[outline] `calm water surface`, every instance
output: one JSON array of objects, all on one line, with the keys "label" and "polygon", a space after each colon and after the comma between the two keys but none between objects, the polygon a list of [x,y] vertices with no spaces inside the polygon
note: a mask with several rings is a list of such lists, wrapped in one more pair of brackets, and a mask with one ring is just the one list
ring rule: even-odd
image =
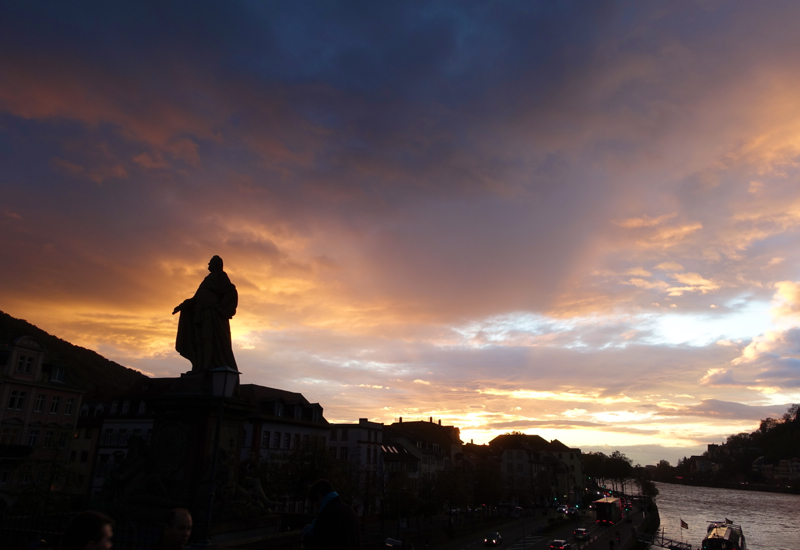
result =
[{"label": "calm water surface", "polygon": [[[683,541],[691,543],[693,548],[700,548],[709,521],[729,519],[742,526],[749,550],[800,550],[800,495],[795,495],[685,486],[661,483],[656,483],[660,493],[656,500],[665,537]],[[689,524],[689,529],[680,529],[680,519]]]}]

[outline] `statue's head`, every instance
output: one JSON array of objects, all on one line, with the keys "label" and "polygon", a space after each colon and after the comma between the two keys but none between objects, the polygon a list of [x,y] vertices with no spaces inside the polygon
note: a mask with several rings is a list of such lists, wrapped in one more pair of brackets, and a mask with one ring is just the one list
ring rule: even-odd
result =
[{"label": "statue's head", "polygon": [[223,271],[223,260],[219,256],[215,255],[210,259],[208,266],[208,270],[213,273],[215,272],[219,272]]}]

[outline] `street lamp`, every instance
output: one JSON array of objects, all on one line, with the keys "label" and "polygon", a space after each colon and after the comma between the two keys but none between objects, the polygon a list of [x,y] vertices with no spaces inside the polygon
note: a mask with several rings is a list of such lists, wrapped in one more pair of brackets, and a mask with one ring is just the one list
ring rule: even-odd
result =
[{"label": "street lamp", "polygon": [[221,426],[223,420],[224,408],[224,400],[231,397],[235,388],[240,372],[235,369],[228,366],[222,366],[209,371],[211,378],[211,388],[213,397],[220,400],[219,409],[215,433],[212,464],[210,482],[210,491],[207,511],[206,538],[206,543],[210,545],[210,534],[213,506],[213,502],[215,498],[216,480],[216,474]]}]

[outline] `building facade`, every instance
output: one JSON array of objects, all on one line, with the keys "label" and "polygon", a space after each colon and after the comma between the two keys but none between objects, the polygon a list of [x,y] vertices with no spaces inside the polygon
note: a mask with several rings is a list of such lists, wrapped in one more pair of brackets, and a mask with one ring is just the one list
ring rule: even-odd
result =
[{"label": "building facade", "polygon": [[48,484],[58,490],[72,483],[66,468],[83,391],[71,384],[67,367],[46,362],[46,351],[37,339],[25,335],[0,349],[0,498],[6,507],[14,503],[15,495],[33,483]]}]

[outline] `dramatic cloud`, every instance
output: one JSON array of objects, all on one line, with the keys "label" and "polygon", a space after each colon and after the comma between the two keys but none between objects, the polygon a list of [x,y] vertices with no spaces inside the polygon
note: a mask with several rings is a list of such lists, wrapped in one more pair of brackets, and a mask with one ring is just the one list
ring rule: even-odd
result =
[{"label": "dramatic cloud", "polygon": [[672,461],[728,434],[757,427],[759,416],[799,400],[800,239],[800,128],[798,3],[638,2],[488,4],[467,2],[265,4],[233,1],[222,5],[176,2],[108,6],[11,2],[0,22],[0,218],[0,309],[155,376],[175,375],[188,367],[172,350],[177,320],[169,312],[199,284],[210,256],[219,253],[240,293],[240,309],[231,326],[244,380],[302,392],[335,421],[435,416],[463,427],[465,436],[481,442],[509,429],[524,429],[590,449],[616,442],[621,449],[664,450]]}]

